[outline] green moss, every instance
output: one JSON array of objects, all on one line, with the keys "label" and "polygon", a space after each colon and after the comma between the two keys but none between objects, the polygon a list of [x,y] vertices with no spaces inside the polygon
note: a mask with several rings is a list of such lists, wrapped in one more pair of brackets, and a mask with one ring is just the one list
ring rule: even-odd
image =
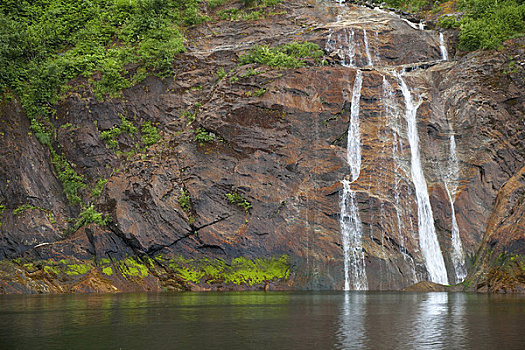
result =
[{"label": "green moss", "polygon": [[113,274],[113,270],[112,267],[108,266],[107,267],[103,267],[102,269],[102,273],[103,273],[108,276],[111,276]]},{"label": "green moss", "polygon": [[91,271],[91,266],[87,264],[69,264],[71,265],[67,265],[67,267],[65,270],[65,274],[69,275],[67,276],[72,276],[83,275]]},{"label": "green moss", "polygon": [[49,274],[60,275],[61,269],[54,265],[44,265],[44,267],[43,268],[45,273]]},{"label": "green moss", "polygon": [[149,276],[149,271],[147,267],[142,263],[130,257],[120,262],[119,267],[120,271],[124,277],[137,277],[141,278]]},{"label": "green moss", "polygon": [[203,259],[197,260],[180,258],[169,260],[169,267],[179,275],[183,280],[197,283],[201,282],[214,283],[224,282],[239,285],[247,285],[251,286],[269,281],[283,279],[287,279],[290,273],[288,257],[285,254],[278,259],[272,258],[268,259],[264,258],[259,258],[252,260],[242,257],[232,259],[230,263],[217,259],[213,260]]}]

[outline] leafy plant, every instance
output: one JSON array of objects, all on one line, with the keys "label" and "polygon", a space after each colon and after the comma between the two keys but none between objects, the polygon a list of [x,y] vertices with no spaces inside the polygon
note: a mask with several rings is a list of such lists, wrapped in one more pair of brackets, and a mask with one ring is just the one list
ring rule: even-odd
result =
[{"label": "leafy plant", "polygon": [[108,179],[101,178],[99,179],[98,180],[96,185],[93,189],[91,193],[91,197],[93,198],[97,198],[99,197],[108,181]]},{"label": "leafy plant", "polygon": [[177,200],[179,204],[184,211],[188,213],[191,211],[191,198],[188,191],[183,189],[181,189],[178,197]]},{"label": "leafy plant", "polygon": [[115,126],[108,130],[102,131],[100,134],[100,138],[105,141],[108,147],[112,149],[117,149],[119,145],[118,138],[121,135],[126,133],[132,135],[133,135],[137,132],[137,128],[129,121],[124,117],[126,116],[121,115],[121,123],[119,126]]},{"label": "leafy plant", "polygon": [[230,203],[235,205],[241,208],[247,213],[252,207],[251,203],[243,196],[236,192],[232,192],[234,193],[229,193],[225,194],[225,195]]},{"label": "leafy plant", "polygon": [[109,219],[108,217],[103,216],[103,214],[96,211],[93,204],[86,207],[80,212],[79,217],[75,225],[75,230],[79,229],[80,227],[94,223],[99,225],[104,226],[108,223]]},{"label": "leafy plant", "polygon": [[210,132],[200,127],[195,130],[194,141],[198,142],[201,147],[205,143],[212,142],[215,138],[215,136]]},{"label": "leafy plant", "polygon": [[158,129],[154,126],[153,126],[151,122],[148,121],[141,124],[141,131],[142,135],[141,136],[142,142],[146,148],[156,143],[161,139],[161,135],[159,134]]},{"label": "leafy plant", "polygon": [[255,95],[259,97],[263,95],[267,92],[267,90],[263,88],[261,88],[255,91]]},{"label": "leafy plant", "polygon": [[221,80],[226,77],[227,73],[225,71],[223,67],[221,67],[217,72],[217,73],[219,80]]}]

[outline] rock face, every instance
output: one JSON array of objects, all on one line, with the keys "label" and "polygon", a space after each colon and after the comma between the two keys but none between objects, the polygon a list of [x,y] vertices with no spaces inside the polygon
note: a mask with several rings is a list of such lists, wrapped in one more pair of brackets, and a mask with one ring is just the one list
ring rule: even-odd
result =
[{"label": "rock face", "polygon": [[[408,87],[417,110],[419,153],[430,201],[435,230],[449,283],[454,284],[457,276],[452,239],[452,198],[462,250],[460,257],[469,273],[470,287],[493,291],[524,291],[525,242],[525,153],[524,80],[525,41],[517,39],[500,52],[475,52],[446,62],[441,60],[438,32],[417,29],[396,15],[363,7],[343,6],[333,2],[295,1],[273,9],[286,13],[246,22],[221,21],[210,26],[202,25],[191,29],[188,52],[177,59],[174,78],[151,77],[124,92],[122,98],[99,102],[79,80],[77,89],[56,107],[57,141],[88,185],[81,196],[112,220],[105,226],[90,225],[74,231],[68,220],[82,209],[68,204],[51,163],[49,152],[30,134],[29,123],[15,101],[1,104],[0,201],[4,208],[0,229],[1,287],[4,292],[55,292],[182,289],[208,288],[213,282],[195,285],[161,265],[148,264],[151,274],[147,278],[117,279],[100,273],[102,258],[117,262],[132,256],[144,260],[158,257],[194,259],[276,258],[287,254],[290,265],[290,276],[272,284],[272,288],[342,289],[345,281],[340,221],[341,180],[350,175],[346,149],[352,102],[352,89],[358,68],[363,77],[360,102],[361,169],[359,178],[350,185],[357,202],[362,228],[361,242],[368,285],[371,290],[401,289],[429,278],[427,262],[421,250],[420,222],[413,176],[406,109],[399,73]],[[277,69],[254,65],[237,66],[238,56],[258,43],[274,46],[305,40],[316,43],[325,50],[326,66],[311,62],[302,69]],[[137,150],[138,135],[119,135],[117,148],[109,148],[99,134],[121,123],[122,115],[137,126],[149,121],[161,130],[161,140],[153,146]],[[35,271],[26,262],[65,259],[93,261],[91,272],[64,282],[43,265]],[[99,179],[109,179],[99,197],[89,196]],[[234,193],[252,204],[246,209],[228,200]],[[456,160],[451,153],[451,135],[456,142]],[[223,80],[216,74],[221,67],[228,73]],[[189,195],[189,205],[182,204],[181,193]],[[210,137],[211,141],[199,141],[200,132]],[[15,212],[21,205],[30,205],[29,209]]]}]

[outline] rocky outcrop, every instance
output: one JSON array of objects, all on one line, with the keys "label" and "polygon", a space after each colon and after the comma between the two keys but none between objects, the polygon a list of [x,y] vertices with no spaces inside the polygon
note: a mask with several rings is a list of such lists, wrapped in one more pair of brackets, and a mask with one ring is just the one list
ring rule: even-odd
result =
[{"label": "rocky outcrop", "polygon": [[[401,289],[428,278],[418,236],[418,207],[412,182],[404,100],[394,71],[407,71],[404,78],[419,106],[417,117],[421,157],[429,190],[436,231],[451,285],[455,275],[452,259],[451,209],[446,186],[453,182],[456,216],[472,287],[496,286],[502,279],[490,269],[503,266],[502,274],[512,274],[513,290],[523,290],[522,259],[525,255],[523,242],[525,137],[523,84],[524,41],[517,39],[500,52],[478,52],[442,63],[437,32],[419,30],[394,14],[330,2],[298,1],[281,5],[272,11],[283,13],[254,21],[221,21],[192,28],[187,52],[176,60],[173,78],[150,77],[124,92],[122,97],[99,102],[81,80],[75,81],[75,90],[56,106],[56,139],[87,185],[80,195],[111,220],[105,227],[93,224],[77,229],[70,221],[82,208],[68,204],[50,161],[50,154],[29,131],[29,123],[15,101],[3,102],[0,126],[5,146],[0,152],[0,203],[6,207],[1,217],[0,273],[2,292],[48,292],[262,288],[341,289],[344,283],[342,246],[339,221],[341,182],[350,172],[345,156],[355,70],[364,70],[360,107],[362,161],[360,178],[353,183],[362,222],[366,271],[369,289]],[[309,59],[306,68],[278,69],[255,65],[237,66],[237,57],[257,44],[276,46],[307,39],[325,49],[324,65]],[[239,257],[256,265],[249,280],[217,280],[199,261],[223,261],[231,267]],[[122,123],[123,116],[140,130],[118,136],[117,147],[110,148],[100,133]],[[160,141],[147,148],[141,140],[141,126],[148,122],[160,129]],[[452,181],[449,174],[451,134],[455,136],[459,170]],[[287,269],[279,265],[280,273],[270,274],[274,266],[263,264],[287,255]],[[511,270],[495,257],[502,253],[514,258]],[[99,197],[90,193],[100,179],[108,179]],[[192,282],[191,271],[207,276]],[[222,79],[217,73],[221,67],[228,74]],[[386,83],[392,88],[390,96],[385,90]],[[259,280],[255,271],[266,271]],[[89,266],[79,270],[71,265]],[[128,273],[132,267],[141,273]]]}]

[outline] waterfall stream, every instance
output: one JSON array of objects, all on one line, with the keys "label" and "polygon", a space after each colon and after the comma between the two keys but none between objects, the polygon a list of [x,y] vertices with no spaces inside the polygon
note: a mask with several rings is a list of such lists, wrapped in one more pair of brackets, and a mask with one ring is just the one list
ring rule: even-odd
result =
[{"label": "waterfall stream", "polygon": [[368,286],[365,268],[364,254],[362,246],[362,239],[363,231],[355,192],[350,187],[351,183],[358,179],[361,168],[361,151],[359,121],[359,104],[361,95],[362,79],[362,72],[357,69],[352,90],[352,100],[350,121],[348,131],[347,154],[347,160],[351,170],[351,182],[347,179],[342,179],[343,189],[340,205],[340,222],[342,237],[344,260],[345,290],[366,290]]},{"label": "waterfall stream", "polygon": [[[426,181],[422,166],[417,125],[417,112],[420,102],[415,102],[411,92],[402,75],[392,68],[374,67],[383,72],[382,95],[385,119],[392,126],[392,153],[394,184],[393,182],[392,203],[395,208],[395,215],[392,219],[394,231],[390,233],[390,239],[395,238],[395,245],[404,261],[405,270],[401,273],[404,277],[404,283],[411,284],[422,278],[423,269],[419,262],[423,262],[430,281],[448,285],[448,278],[443,255],[438,240]],[[352,90],[350,118],[347,136],[347,160],[351,173],[341,181],[343,187],[340,199],[340,225],[343,245],[344,261],[345,290],[364,290],[368,288],[363,245],[363,225],[357,200],[357,194],[352,188],[360,177],[362,158],[360,120],[359,116],[363,73],[358,67],[372,67],[380,61],[376,46],[370,45],[367,29],[346,27],[337,30],[330,27],[324,51],[335,56],[342,66],[356,69]],[[465,275],[464,257],[453,205],[455,189],[448,186],[446,181],[446,187],[452,210],[452,237],[453,251],[451,255],[457,280],[463,279]],[[442,61],[449,60],[443,34],[439,32],[439,47]],[[398,102],[393,86],[388,82],[387,76],[397,81],[402,97]],[[380,231],[382,255],[386,260],[385,244],[388,234]],[[415,202],[417,206],[417,225],[412,218],[411,206],[406,204]],[[410,150],[409,157],[402,156],[403,140],[407,140]],[[415,30],[424,30],[424,24],[417,25],[397,16]],[[373,218],[366,229],[372,239],[376,228],[372,224]],[[368,190],[370,197],[380,198],[388,193],[371,193],[370,180]],[[450,148],[451,159],[455,157],[455,144],[452,137]],[[400,182],[407,176],[411,176],[413,187]],[[337,23],[345,24],[344,11],[337,18]],[[380,210],[385,210],[384,200],[380,199]],[[387,226],[383,212],[381,221],[385,221],[385,226],[378,225],[379,229]],[[421,260],[415,260],[413,253],[420,255]],[[377,43],[378,31],[374,30]],[[363,40],[359,38],[361,29]],[[418,268],[416,273],[416,261],[418,261]]]},{"label": "waterfall stream", "polygon": [[419,105],[414,102],[411,94],[405,82],[399,72],[395,74],[401,85],[402,93],[405,100],[406,110],[407,133],[411,151],[411,173],[416,193],[416,197],[418,208],[418,227],[420,248],[422,253],[429,276],[430,281],[443,284],[448,284],[447,272],[445,266],[434,225],[433,213],[430,203],[428,190],[421,163],[419,148],[419,139],[417,129],[417,121],[416,116]]},{"label": "waterfall stream", "polygon": [[443,33],[440,32],[439,35],[440,50],[443,62],[448,60],[448,52],[445,43]]},{"label": "waterfall stream", "polygon": [[454,204],[455,197],[455,193],[457,189],[457,178],[459,171],[458,160],[457,156],[455,138],[453,134],[449,137],[449,152],[450,152],[448,168],[448,172],[446,176],[445,187],[449,199],[451,210],[451,229],[452,251],[451,257],[455,273],[455,282],[458,283],[462,282],[465,278],[467,273],[465,263],[465,257],[459,232],[459,228],[456,220]]}]

